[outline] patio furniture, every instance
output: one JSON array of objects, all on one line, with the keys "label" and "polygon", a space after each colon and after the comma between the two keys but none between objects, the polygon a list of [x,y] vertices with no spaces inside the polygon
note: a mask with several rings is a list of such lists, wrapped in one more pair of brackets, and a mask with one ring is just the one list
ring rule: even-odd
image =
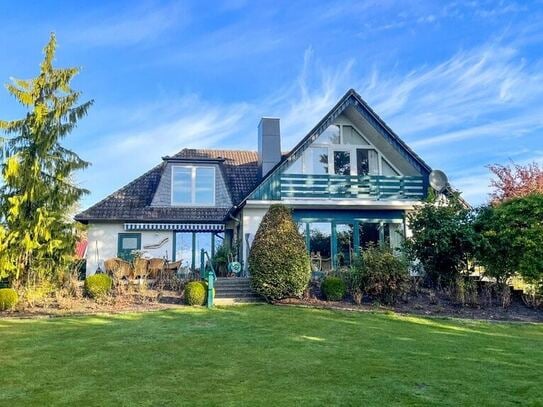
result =
[{"label": "patio furniture", "polygon": [[123,279],[129,279],[132,275],[132,267],[130,263],[122,259],[118,258],[111,258],[113,259],[108,259],[104,261],[104,267],[106,274],[110,275],[114,280],[119,281]]},{"label": "patio furniture", "polygon": [[134,278],[138,278],[143,279],[148,277],[149,271],[149,261],[146,259],[140,258],[136,258],[134,262],[134,270],[133,274]]},{"label": "patio furniture", "polygon": [[149,278],[156,279],[164,270],[165,265],[167,261],[163,258],[152,258],[148,260],[148,274]]}]

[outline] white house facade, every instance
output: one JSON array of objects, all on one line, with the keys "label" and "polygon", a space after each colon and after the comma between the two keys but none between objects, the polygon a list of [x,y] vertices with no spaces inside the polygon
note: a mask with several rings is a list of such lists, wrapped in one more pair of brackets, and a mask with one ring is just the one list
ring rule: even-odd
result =
[{"label": "white house facade", "polygon": [[354,256],[370,244],[387,244],[396,249],[407,232],[405,214],[426,197],[429,186],[430,167],[407,146],[371,109],[354,90],[349,90],[334,107],[293,149],[286,153],[281,150],[280,120],[276,118],[262,118],[258,127],[258,151],[185,149],[174,155],[162,158],[162,162],[148,172],[76,216],[76,220],[88,224],[87,274],[93,274],[107,258],[118,257],[130,259],[136,251],[147,257],[157,257],[181,262],[184,268],[198,269],[201,263],[200,252],[204,248],[211,256],[225,244],[245,267],[250,246],[262,219],[271,204],[282,203],[290,207],[312,257],[320,259],[319,266],[324,270],[348,265]]}]

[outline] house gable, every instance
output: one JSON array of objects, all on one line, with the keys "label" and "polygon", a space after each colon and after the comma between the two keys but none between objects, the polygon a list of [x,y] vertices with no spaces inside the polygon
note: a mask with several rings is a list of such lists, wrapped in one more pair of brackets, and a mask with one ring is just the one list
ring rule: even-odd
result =
[{"label": "house gable", "polygon": [[365,139],[376,147],[390,164],[396,169],[398,173],[410,177],[419,177],[422,181],[422,190],[427,192],[428,184],[428,178],[431,168],[402,141],[367,104],[352,88],[344,96],[334,107],[267,175],[257,187],[247,197],[244,201],[249,200],[273,200],[280,199],[281,193],[281,175],[291,166],[300,159],[306,150],[332,125],[345,121],[353,125]]}]

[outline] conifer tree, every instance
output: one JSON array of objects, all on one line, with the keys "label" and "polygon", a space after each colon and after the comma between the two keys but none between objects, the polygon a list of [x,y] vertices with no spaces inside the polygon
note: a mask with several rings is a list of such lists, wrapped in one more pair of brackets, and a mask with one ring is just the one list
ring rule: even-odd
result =
[{"label": "conifer tree", "polygon": [[0,217],[3,229],[0,234],[3,253],[0,257],[0,276],[24,283],[31,280],[53,274],[72,257],[74,249],[73,223],[66,214],[87,191],[77,186],[73,181],[74,172],[86,168],[89,164],[72,151],[62,146],[61,142],[76,127],[77,121],[86,115],[92,101],[78,104],[80,93],[71,89],[70,82],[80,69],[74,68],[54,68],[53,64],[56,48],[56,36],[52,34],[44,50],[44,57],[38,76],[29,80],[14,79],[6,88],[27,111],[25,117],[11,121],[0,120],[0,130],[6,136],[2,139],[1,160],[2,184],[0,191]]}]

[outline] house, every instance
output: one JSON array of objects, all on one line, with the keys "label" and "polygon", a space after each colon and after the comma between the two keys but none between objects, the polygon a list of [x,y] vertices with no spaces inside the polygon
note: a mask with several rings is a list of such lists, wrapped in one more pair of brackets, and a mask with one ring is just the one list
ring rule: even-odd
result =
[{"label": "house", "polygon": [[171,156],[163,157],[160,164],[80,214],[75,219],[88,225],[87,274],[94,273],[104,260],[113,257],[130,258],[136,250],[148,257],[161,257],[174,261],[181,261],[185,268],[200,269],[200,249],[206,249],[211,256],[222,245],[230,246],[245,267],[250,246],[261,221],[270,205],[280,202],[292,208],[294,217],[305,237],[307,248],[318,267],[324,270],[348,264],[354,252],[370,243],[384,242],[398,248],[406,231],[405,214],[426,196],[431,168],[397,136],[354,90],[349,90],[323,119],[287,153],[282,153],[279,118],[262,118],[258,127],[258,151],[184,149]]}]

